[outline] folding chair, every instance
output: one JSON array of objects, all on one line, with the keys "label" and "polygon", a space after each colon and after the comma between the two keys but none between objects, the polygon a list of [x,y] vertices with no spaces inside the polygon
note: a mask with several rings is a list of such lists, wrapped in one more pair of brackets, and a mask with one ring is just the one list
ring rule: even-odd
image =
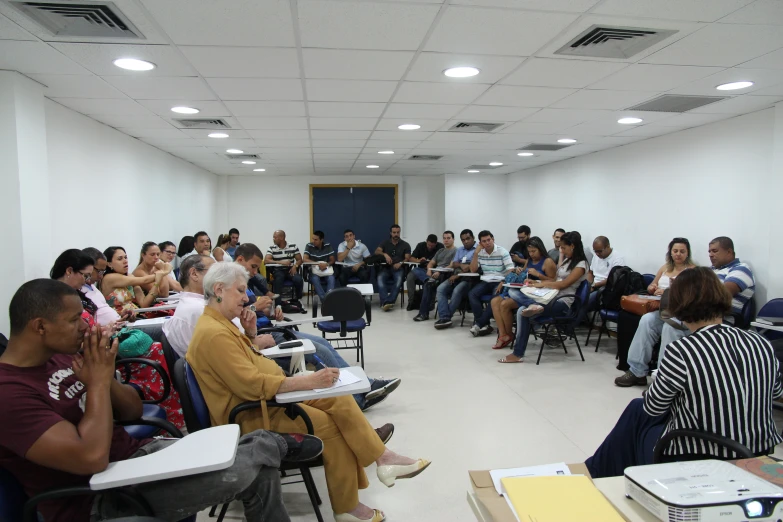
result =
[{"label": "folding chair", "polygon": [[[573,338],[577,346],[581,358],[583,362],[585,361],[575,330],[579,322],[581,309],[585,306],[589,298],[590,286],[586,280],[581,283],[577,289],[576,294],[572,296],[558,296],[546,306],[544,312],[540,315],[533,317],[531,321],[531,330],[535,333],[535,326],[544,326],[544,331],[542,338],[541,346],[536,364],[538,365],[542,356],[545,344],[545,340],[549,332],[550,327],[554,326],[565,353],[568,354],[563,337],[564,331],[567,338]],[[567,314],[562,316],[555,316],[551,315],[552,308],[556,302],[570,297],[574,300]]]},{"label": "folding chair", "polygon": [[[749,448],[729,438],[716,434],[700,430],[680,429],[676,429],[664,434],[657,442],[654,449],[653,460],[653,464],[689,460],[702,460],[706,459],[727,460],[750,458],[757,457]],[[717,444],[720,447],[736,453],[736,456],[732,456],[728,458],[712,455],[704,455],[670,456],[662,454],[674,439],[686,437],[698,439],[707,443]]]}]

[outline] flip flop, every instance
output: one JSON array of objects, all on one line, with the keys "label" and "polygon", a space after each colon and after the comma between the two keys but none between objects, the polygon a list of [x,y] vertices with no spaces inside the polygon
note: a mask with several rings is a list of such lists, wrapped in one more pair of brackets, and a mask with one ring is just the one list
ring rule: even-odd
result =
[{"label": "flip flop", "polygon": [[536,315],[540,314],[544,311],[544,307],[540,305],[531,305],[524,310],[521,314],[524,317],[532,317]]},{"label": "flip flop", "polygon": [[497,349],[502,349],[507,347],[513,342],[513,338],[509,338],[508,340],[503,342],[501,344],[497,344],[502,341],[498,340],[495,345],[492,346],[492,349],[499,350]]},{"label": "flip flop", "polygon": [[523,363],[525,359],[521,359],[517,361],[506,360],[508,359],[505,357],[502,358],[497,361],[498,362],[504,364],[508,364]]}]

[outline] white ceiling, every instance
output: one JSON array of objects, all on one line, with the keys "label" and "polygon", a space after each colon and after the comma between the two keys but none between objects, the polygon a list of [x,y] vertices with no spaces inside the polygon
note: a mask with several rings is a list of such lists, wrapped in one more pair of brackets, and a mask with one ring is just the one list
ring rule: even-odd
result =
[{"label": "white ceiling", "polygon": [[[253,174],[252,168],[266,168],[264,175],[350,174],[429,175],[464,172],[469,165],[501,161],[505,166],[485,172],[506,173],[602,150],[763,109],[783,99],[783,0],[223,0],[114,0],[115,4],[147,38],[131,45],[118,39],[87,43],[53,36],[0,0],[0,69],[16,70],[47,86],[46,95],[57,102],[217,174]],[[592,24],[599,24],[677,30],[673,36],[627,60],[578,59],[553,53]],[[622,110],[664,93],[733,97],[683,114],[630,112]],[[208,131],[178,129],[170,108],[178,104],[200,108],[199,118],[224,118],[231,126],[228,139],[208,139]],[[517,157],[516,150],[532,142],[553,143],[566,136],[580,141],[558,152],[538,152],[531,158]],[[444,131],[459,121],[501,122],[504,126],[489,134],[459,134]],[[111,64],[118,57],[135,57],[156,63],[154,71],[126,72]],[[468,79],[450,79],[441,72],[458,64],[476,66],[482,74]],[[262,155],[252,167],[225,157],[227,147]],[[754,87],[729,93],[716,92],[715,85],[738,80],[754,80]],[[616,119],[633,115],[645,119],[642,125],[619,125]],[[411,154],[443,155],[439,161],[408,161]],[[396,129],[402,122],[422,125],[416,132]],[[378,150],[395,150],[395,155],[378,155]]]}]

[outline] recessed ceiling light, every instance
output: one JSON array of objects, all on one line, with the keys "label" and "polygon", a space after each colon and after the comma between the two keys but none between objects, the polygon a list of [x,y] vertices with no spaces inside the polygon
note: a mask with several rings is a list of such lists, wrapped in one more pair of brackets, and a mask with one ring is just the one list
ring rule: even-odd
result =
[{"label": "recessed ceiling light", "polygon": [[477,170],[468,170],[468,173],[478,173],[481,171]]},{"label": "recessed ceiling light", "polygon": [[715,88],[718,90],[728,91],[733,90],[743,89],[754,85],[754,82],[748,81],[740,81],[738,82],[733,82],[719,85]]},{"label": "recessed ceiling light", "polygon": [[227,148],[226,153],[233,154],[243,154],[244,152],[243,150],[237,149],[228,149]]},{"label": "recessed ceiling light", "polygon": [[528,152],[521,152],[516,154],[519,156],[525,157],[534,156],[534,153]]},{"label": "recessed ceiling light", "polygon": [[576,143],[577,140],[569,138],[565,138],[561,139],[558,139],[557,142],[563,144],[571,144]]},{"label": "recessed ceiling light", "polygon": [[382,151],[378,151],[378,154],[394,154],[394,151],[390,150],[386,150]]},{"label": "recessed ceiling light", "polygon": [[416,124],[403,124],[398,126],[398,129],[403,130],[416,130],[421,128],[421,126]]},{"label": "recessed ceiling light", "polygon": [[265,172],[266,169],[260,168],[256,169],[253,169],[254,172]]},{"label": "recessed ceiling light", "polygon": [[196,114],[200,112],[200,110],[196,108],[189,107],[183,106],[179,106],[171,108],[171,111],[176,113],[183,114]]},{"label": "recessed ceiling light", "polygon": [[643,121],[641,118],[633,117],[625,117],[618,120],[618,123],[623,124],[635,124],[640,123]]},{"label": "recessed ceiling light", "polygon": [[216,133],[212,133],[208,134],[208,137],[213,138],[228,138],[229,136],[228,134],[224,133],[214,132]]},{"label": "recessed ceiling light", "polygon": [[375,169],[380,167],[377,165],[367,165],[366,168],[371,169]]},{"label": "recessed ceiling light", "polygon": [[257,163],[254,161],[249,160],[246,160],[242,161],[242,164],[253,165]]},{"label": "recessed ceiling light", "polygon": [[456,67],[447,69],[444,71],[444,75],[455,78],[460,78],[471,77],[475,76],[479,74],[480,70],[474,67],[465,66],[463,67]]},{"label": "recessed ceiling light", "polygon": [[150,70],[155,68],[155,64],[147,61],[131,58],[121,58],[113,61],[114,65],[120,68],[133,71],[145,71]]},{"label": "recessed ceiling light", "polygon": [[489,165],[492,166],[501,166],[504,164],[501,162],[490,162]]}]

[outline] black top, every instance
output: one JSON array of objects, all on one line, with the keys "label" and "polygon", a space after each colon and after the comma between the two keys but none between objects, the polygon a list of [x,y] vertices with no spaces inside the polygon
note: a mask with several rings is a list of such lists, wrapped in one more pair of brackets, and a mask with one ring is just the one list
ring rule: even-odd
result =
[{"label": "black top", "polygon": [[391,258],[394,265],[395,264],[404,261],[405,254],[411,254],[411,248],[409,244],[403,240],[400,239],[396,246],[391,239],[387,239],[379,245],[379,246],[384,254],[388,254]]},{"label": "black top", "polygon": [[444,248],[444,245],[437,241],[435,248],[433,250],[429,250],[426,241],[417,244],[416,248],[412,252],[411,256],[415,258],[421,258],[431,260],[440,249]]},{"label": "black top", "polygon": [[[513,256],[515,254],[524,259],[528,259],[527,242],[525,241],[517,241],[511,248],[508,253]],[[521,266],[521,264],[515,262],[515,266]]]}]

